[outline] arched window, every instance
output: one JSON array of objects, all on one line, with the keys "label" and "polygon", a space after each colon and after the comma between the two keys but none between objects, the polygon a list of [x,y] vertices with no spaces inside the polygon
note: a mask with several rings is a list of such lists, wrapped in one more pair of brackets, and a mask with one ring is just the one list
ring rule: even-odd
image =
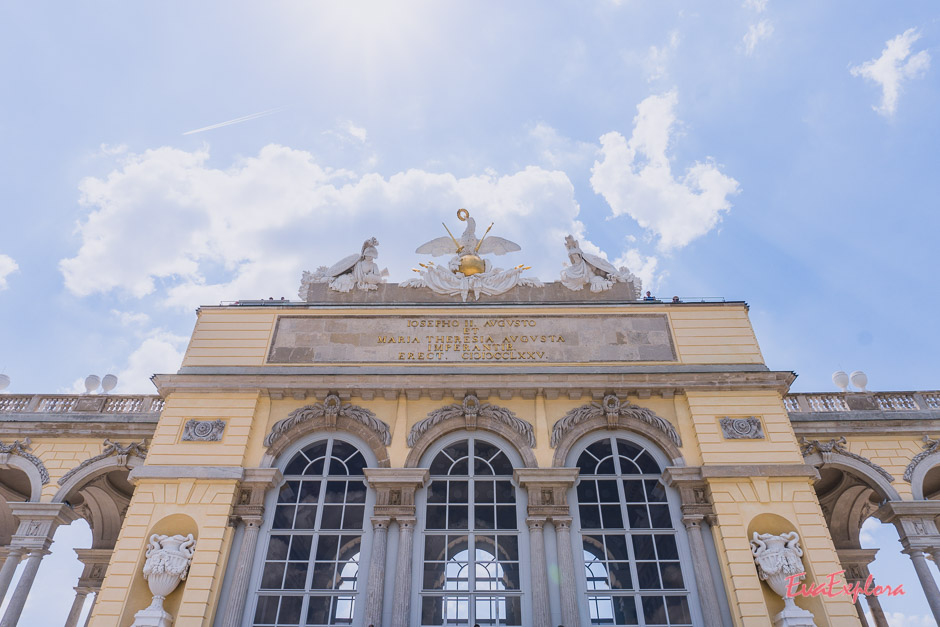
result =
[{"label": "arched window", "polygon": [[283,470],[284,482],[278,493],[272,513],[268,508],[269,523],[266,544],[263,548],[263,565],[256,589],[256,603],[251,624],[255,627],[324,626],[351,625],[357,609],[361,550],[367,491],[363,471],[367,464],[363,454],[353,445],[336,437],[313,443],[294,455]]},{"label": "arched window", "polygon": [[511,482],[513,467],[506,454],[493,444],[474,436],[448,445],[434,457],[429,469],[430,476],[425,507],[423,544],[420,548],[424,567],[420,575],[420,624],[424,627],[449,625],[522,626],[522,585],[520,567],[520,539],[516,489]]},{"label": "arched window", "polygon": [[661,480],[661,468],[652,455],[640,445],[622,438],[606,437],[587,446],[576,460],[581,474],[577,489],[577,511],[584,568],[583,599],[590,625],[621,626],[691,626],[690,589],[692,581],[683,568],[679,553],[685,551],[678,536],[668,500],[667,491]]}]

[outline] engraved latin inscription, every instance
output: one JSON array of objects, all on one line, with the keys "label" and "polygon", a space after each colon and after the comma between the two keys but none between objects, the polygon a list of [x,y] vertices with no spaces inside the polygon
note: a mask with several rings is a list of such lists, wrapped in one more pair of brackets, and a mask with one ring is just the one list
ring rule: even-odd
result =
[{"label": "engraved latin inscription", "polygon": [[626,361],[674,361],[676,357],[666,316],[661,314],[636,314],[616,316],[579,315],[575,316],[540,315],[526,316],[440,316],[393,317],[389,316],[283,316],[279,318],[268,359],[268,363],[366,363],[423,364],[473,362],[496,363],[546,363]]}]

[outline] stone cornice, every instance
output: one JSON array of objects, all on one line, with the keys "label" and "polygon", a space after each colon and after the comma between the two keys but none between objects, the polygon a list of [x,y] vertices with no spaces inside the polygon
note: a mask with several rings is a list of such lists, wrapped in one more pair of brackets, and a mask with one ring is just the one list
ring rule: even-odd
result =
[{"label": "stone cornice", "polygon": [[[460,401],[469,390],[482,400],[497,394],[504,399],[519,396],[530,398],[539,393],[550,399],[558,397],[600,399],[606,394],[671,397],[688,391],[767,390],[785,394],[796,376],[791,372],[765,370],[764,366],[748,364],[734,367],[654,366],[645,367],[587,366],[528,368],[522,370],[501,368],[450,368],[434,371],[423,367],[380,368],[367,366],[319,368],[283,368],[274,366],[257,368],[188,368],[175,375],[157,375],[153,380],[163,395],[184,391],[258,393],[275,398],[324,398],[328,390],[347,391],[345,395],[369,400],[375,397],[394,399],[403,391],[410,399],[425,396],[435,399],[452,396]],[[468,377],[472,377],[473,387],[468,386]]]}]

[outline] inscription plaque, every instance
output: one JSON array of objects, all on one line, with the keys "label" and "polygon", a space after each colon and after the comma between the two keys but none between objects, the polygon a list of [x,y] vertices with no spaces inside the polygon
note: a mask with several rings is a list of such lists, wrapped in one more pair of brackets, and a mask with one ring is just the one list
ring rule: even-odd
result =
[{"label": "inscription plaque", "polygon": [[267,363],[298,364],[334,363],[414,364],[429,365],[440,363],[578,363],[632,361],[676,361],[676,356],[666,314],[580,315],[493,315],[364,316],[279,316]]}]

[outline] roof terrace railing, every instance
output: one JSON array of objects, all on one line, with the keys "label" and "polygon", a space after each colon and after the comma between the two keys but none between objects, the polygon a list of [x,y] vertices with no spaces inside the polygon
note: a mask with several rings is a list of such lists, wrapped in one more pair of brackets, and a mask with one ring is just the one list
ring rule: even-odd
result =
[{"label": "roof terrace railing", "polygon": [[68,413],[142,414],[147,413],[159,413],[163,409],[164,399],[156,395],[66,395],[32,394],[28,395],[14,394],[0,394],[0,414],[41,413],[49,414]]},{"label": "roof terrace railing", "polygon": [[786,395],[783,400],[787,411],[793,413],[811,413],[861,411],[882,411],[895,412],[940,410],[940,391],[920,391],[916,392],[839,393],[798,393]]}]

